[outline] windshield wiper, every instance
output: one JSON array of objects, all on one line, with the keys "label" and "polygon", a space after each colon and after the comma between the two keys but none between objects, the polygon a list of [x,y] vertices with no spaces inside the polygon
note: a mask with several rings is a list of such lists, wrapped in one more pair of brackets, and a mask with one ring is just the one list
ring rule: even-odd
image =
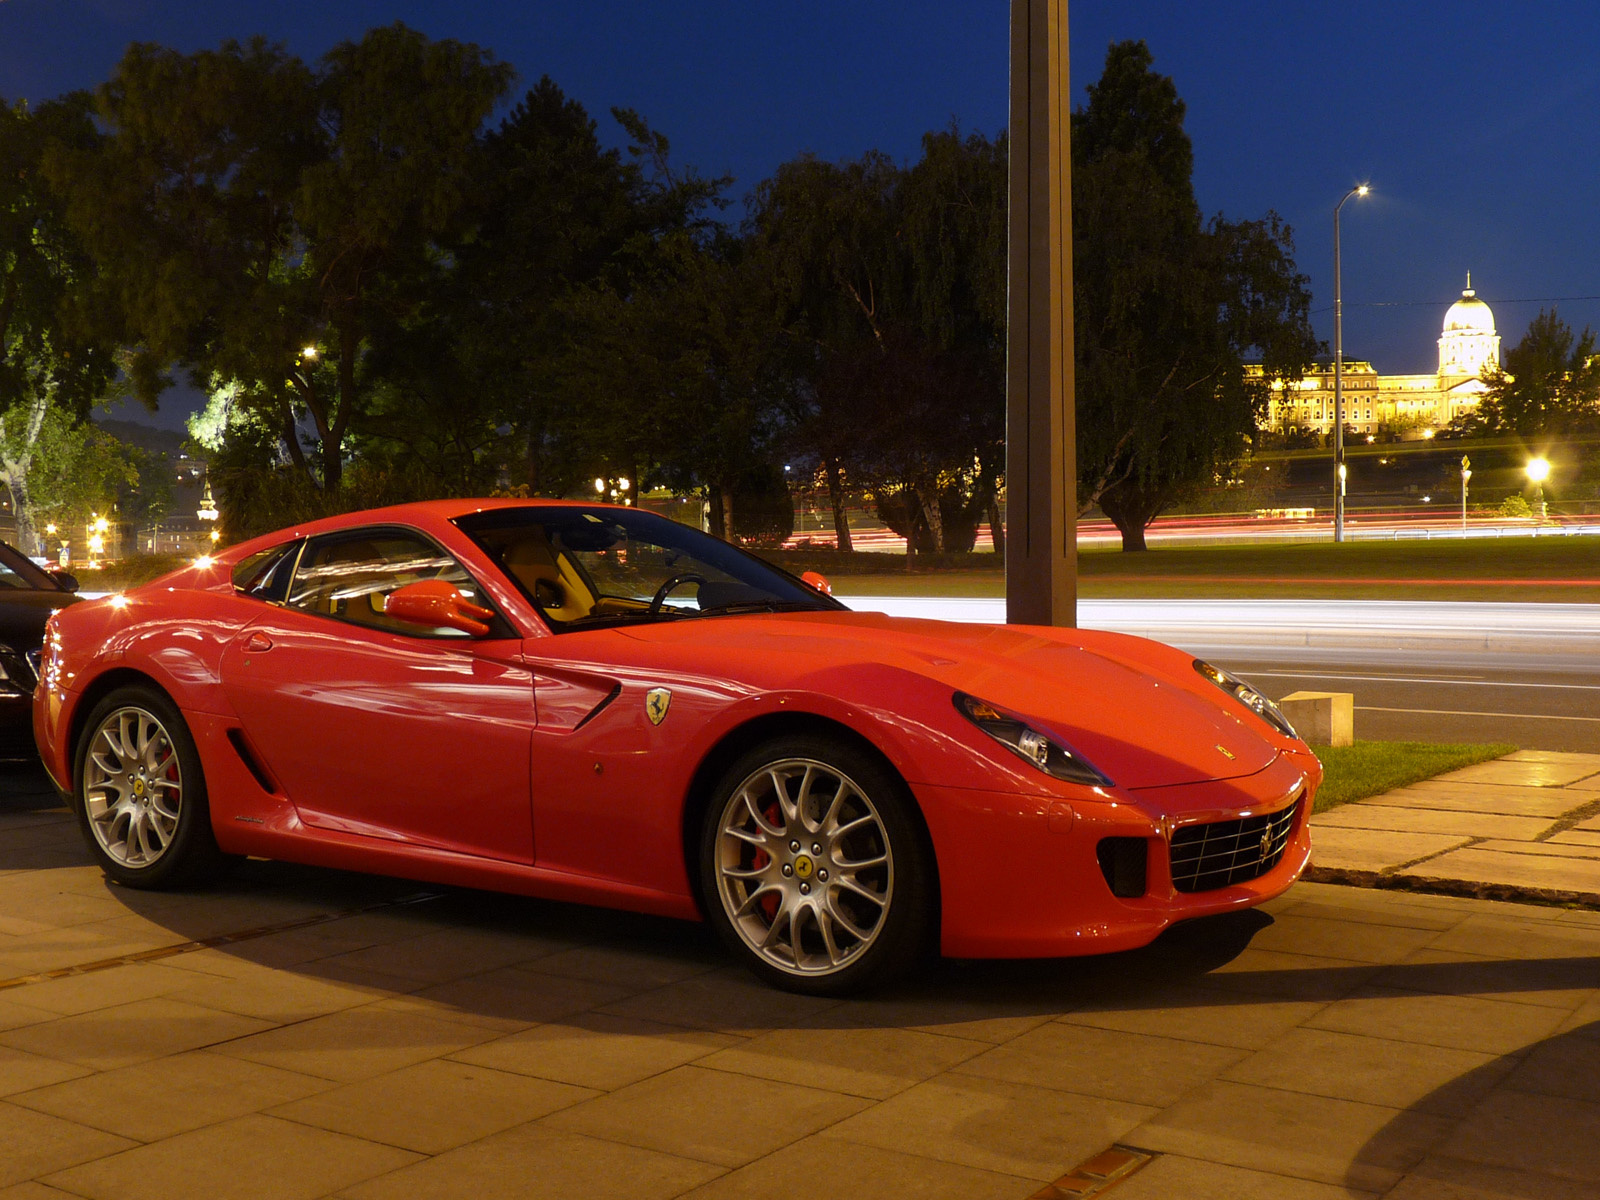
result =
[{"label": "windshield wiper", "polygon": [[826,611],[821,606],[809,601],[786,601],[771,599],[773,600],[733,602],[698,610],[694,615],[702,616],[713,615],[734,615],[748,613],[802,611]]}]

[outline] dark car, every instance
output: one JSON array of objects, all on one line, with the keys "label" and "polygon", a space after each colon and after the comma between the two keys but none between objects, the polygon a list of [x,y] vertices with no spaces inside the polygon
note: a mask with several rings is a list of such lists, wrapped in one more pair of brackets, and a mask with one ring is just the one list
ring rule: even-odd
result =
[{"label": "dark car", "polygon": [[43,569],[15,548],[0,541],[0,761],[31,759],[36,756],[32,732],[31,709],[45,623],[53,612],[76,601],[77,582],[70,574]]}]

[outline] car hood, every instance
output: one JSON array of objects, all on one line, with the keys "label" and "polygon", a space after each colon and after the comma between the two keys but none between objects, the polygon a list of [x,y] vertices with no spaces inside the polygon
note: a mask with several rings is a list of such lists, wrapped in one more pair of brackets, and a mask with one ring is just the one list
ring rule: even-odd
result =
[{"label": "car hood", "polygon": [[1143,788],[1234,778],[1264,770],[1279,752],[1257,720],[1197,676],[1187,654],[1142,639],[1084,630],[942,622],[848,611],[715,618],[627,628],[628,637],[657,644],[715,644],[717,651],[748,661],[823,672],[851,664],[878,664],[912,672],[1005,709],[1064,741],[1122,787]]}]

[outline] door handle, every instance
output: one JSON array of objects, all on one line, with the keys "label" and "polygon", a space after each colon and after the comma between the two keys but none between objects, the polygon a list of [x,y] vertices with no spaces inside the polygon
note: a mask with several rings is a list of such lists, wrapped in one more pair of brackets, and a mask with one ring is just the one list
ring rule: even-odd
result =
[{"label": "door handle", "polygon": [[260,632],[252,632],[247,639],[244,648],[246,652],[263,652],[271,649],[273,645],[272,639],[267,634]]}]

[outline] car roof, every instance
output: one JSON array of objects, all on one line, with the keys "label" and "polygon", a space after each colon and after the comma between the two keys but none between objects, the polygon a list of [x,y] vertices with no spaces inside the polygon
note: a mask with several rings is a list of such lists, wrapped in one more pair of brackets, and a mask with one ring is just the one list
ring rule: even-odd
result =
[{"label": "car roof", "polygon": [[489,497],[429,500],[348,512],[283,528],[232,546],[215,556],[216,561],[231,565],[253,554],[288,541],[363,526],[390,524],[411,525],[426,529],[443,525],[469,514],[507,509],[580,506],[587,509],[612,508],[627,512],[643,511],[638,509],[584,500],[506,498]]}]

